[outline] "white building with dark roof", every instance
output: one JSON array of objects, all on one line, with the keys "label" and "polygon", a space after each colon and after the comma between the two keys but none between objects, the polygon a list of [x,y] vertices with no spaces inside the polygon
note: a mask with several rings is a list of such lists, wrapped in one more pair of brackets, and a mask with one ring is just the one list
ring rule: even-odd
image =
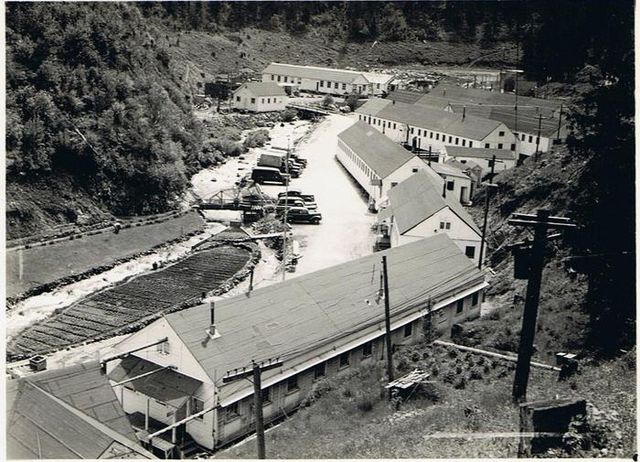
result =
[{"label": "white building with dark roof", "polygon": [[247,82],[242,85],[232,93],[231,107],[238,110],[244,110],[252,112],[266,112],[281,111],[285,109],[288,101],[287,95],[284,89],[279,85],[269,82]]},{"label": "white building with dark roof", "polygon": [[[262,373],[263,414],[267,423],[295,410],[317,380],[342,373],[360,365],[372,365],[384,357],[384,310],[377,296],[380,290],[381,254],[375,254],[255,290],[250,293],[217,301],[214,307],[206,304],[169,314],[131,335],[115,347],[120,354],[128,353],[129,361],[142,361],[146,372],[169,367],[174,376],[151,380],[157,374],[150,375],[146,389],[124,381],[137,372],[114,361],[108,362],[108,372],[120,397],[127,413],[144,412],[151,406],[154,418],[168,426],[174,423],[204,447],[213,449],[234,441],[252,432],[255,427],[253,413],[253,384],[247,380],[226,381],[225,377],[250,366],[253,361],[266,365],[270,362],[281,364]],[[388,262],[389,301],[391,310],[391,339],[394,344],[408,344],[422,339],[425,317],[429,317],[436,332],[448,332],[454,323],[479,316],[483,290],[486,286],[483,275],[444,233],[383,252]]]},{"label": "white building with dark roof", "polygon": [[408,104],[386,99],[382,100],[375,97],[356,110],[359,120],[367,123],[383,133],[394,141],[418,147],[423,150],[429,150],[441,152],[445,146],[477,147],[490,148],[512,151],[516,151],[516,139],[512,132],[503,123],[484,118],[475,117],[466,114],[456,114],[417,104]]},{"label": "white building with dark roof", "polygon": [[412,175],[390,191],[388,195],[388,206],[379,212],[378,221],[383,233],[382,239],[387,238],[391,247],[401,246],[407,243],[445,233],[456,244],[467,257],[478,263],[481,232],[469,214],[460,203],[458,199],[447,194],[446,187],[442,190],[437,190],[430,178],[425,172],[419,172]]},{"label": "white building with dark roof", "polygon": [[388,85],[393,79],[392,75],[322,67],[298,65],[272,62],[262,72],[262,81],[275,83],[279,85],[295,87],[301,90],[336,95],[342,95],[354,93],[364,95],[371,95],[380,94],[388,89]]},{"label": "white building with dark roof", "polygon": [[446,193],[448,197],[456,198],[462,205],[470,205],[473,194],[474,184],[471,177],[462,170],[453,165],[446,163],[440,163],[432,162],[429,167],[439,175],[444,181],[446,185]]},{"label": "white building with dark roof", "polygon": [[517,156],[515,152],[495,149],[473,148],[454,146],[446,146],[443,152],[444,156],[443,159],[445,162],[451,159],[461,161],[473,161],[482,168],[483,175],[487,175],[491,171],[491,167],[490,163],[494,156],[497,161],[494,169],[495,173],[509,169],[515,166],[517,162]]},{"label": "white building with dark roof", "polygon": [[433,181],[440,183],[442,179],[418,157],[362,121],[358,121],[352,126],[339,134],[336,154],[336,158],[364,190],[369,194],[370,209],[377,210],[386,197],[389,190],[412,174],[420,170],[427,170]]}]

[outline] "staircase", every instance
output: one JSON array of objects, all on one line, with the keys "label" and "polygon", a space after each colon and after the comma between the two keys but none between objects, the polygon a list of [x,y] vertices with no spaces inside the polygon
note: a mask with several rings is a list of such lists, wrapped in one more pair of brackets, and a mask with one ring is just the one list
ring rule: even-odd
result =
[{"label": "staircase", "polygon": [[204,452],[208,452],[192,439],[190,435],[185,434],[183,439],[181,443],[177,445],[179,453],[181,459],[186,459],[191,458],[197,454]]}]

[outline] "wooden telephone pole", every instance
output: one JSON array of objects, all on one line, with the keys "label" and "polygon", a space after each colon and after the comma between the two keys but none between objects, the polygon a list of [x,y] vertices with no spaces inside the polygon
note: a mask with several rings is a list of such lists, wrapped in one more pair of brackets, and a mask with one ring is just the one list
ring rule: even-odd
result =
[{"label": "wooden telephone pole", "polygon": [[223,378],[223,383],[229,383],[243,378],[252,381],[254,390],[254,409],[256,425],[256,432],[258,459],[266,459],[266,454],[264,432],[263,401],[261,378],[262,371],[265,371],[282,366],[282,362],[277,357],[275,361],[269,360],[266,362],[257,363],[252,360],[252,366],[248,371],[246,367],[239,371],[235,369],[233,373],[229,370]]},{"label": "wooden telephone pole", "polygon": [[491,161],[490,160],[491,171],[489,183],[487,185],[487,189],[485,197],[484,217],[483,224],[480,249],[479,256],[478,269],[482,269],[485,243],[486,239],[487,222],[488,218],[489,204],[491,191],[494,186],[493,184],[493,180],[495,168],[495,165],[497,161],[495,155],[493,155]]},{"label": "wooden telephone pole", "polygon": [[540,293],[541,282],[546,246],[548,240],[547,229],[565,229],[576,228],[576,224],[567,218],[549,216],[549,210],[538,210],[536,215],[514,214],[507,222],[512,225],[521,226],[534,229],[534,238],[528,261],[528,280],[525,301],[522,328],[513,388],[513,400],[517,403],[523,402],[526,398],[530,367],[530,362],[532,357]]},{"label": "wooden telephone pole", "polygon": [[[390,309],[388,282],[387,264],[386,255],[382,256],[383,276],[384,304],[385,302],[385,326],[386,336],[385,334],[386,348],[387,366],[388,382],[391,383],[394,379],[391,336]],[[389,390],[389,397],[391,400],[391,387]]]}]

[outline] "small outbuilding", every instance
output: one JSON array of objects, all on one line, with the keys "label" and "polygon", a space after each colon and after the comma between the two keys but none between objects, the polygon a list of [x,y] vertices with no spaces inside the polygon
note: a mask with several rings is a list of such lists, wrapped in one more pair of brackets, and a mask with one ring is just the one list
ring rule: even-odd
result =
[{"label": "small outbuilding", "polygon": [[288,100],[285,90],[280,86],[272,82],[247,82],[239,87],[233,94],[231,106],[235,109],[253,112],[266,112],[283,111],[286,107]]}]

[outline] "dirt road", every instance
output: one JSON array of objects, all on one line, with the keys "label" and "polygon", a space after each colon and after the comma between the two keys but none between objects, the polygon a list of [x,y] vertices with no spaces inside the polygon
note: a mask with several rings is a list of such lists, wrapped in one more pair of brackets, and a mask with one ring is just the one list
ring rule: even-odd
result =
[{"label": "dirt road", "polygon": [[[367,201],[354,181],[335,159],[337,135],[355,122],[354,117],[336,114],[328,117],[318,125],[312,134],[298,146],[297,152],[308,160],[308,166],[300,177],[291,181],[291,187],[300,189],[307,194],[314,194],[323,219],[321,225],[294,225],[294,238],[299,240],[302,255],[295,273],[287,275],[287,279],[351,260],[371,253],[375,237],[371,229],[376,217],[367,211]],[[263,188],[269,195],[276,196],[278,192],[284,191],[284,187],[268,185]]]}]

